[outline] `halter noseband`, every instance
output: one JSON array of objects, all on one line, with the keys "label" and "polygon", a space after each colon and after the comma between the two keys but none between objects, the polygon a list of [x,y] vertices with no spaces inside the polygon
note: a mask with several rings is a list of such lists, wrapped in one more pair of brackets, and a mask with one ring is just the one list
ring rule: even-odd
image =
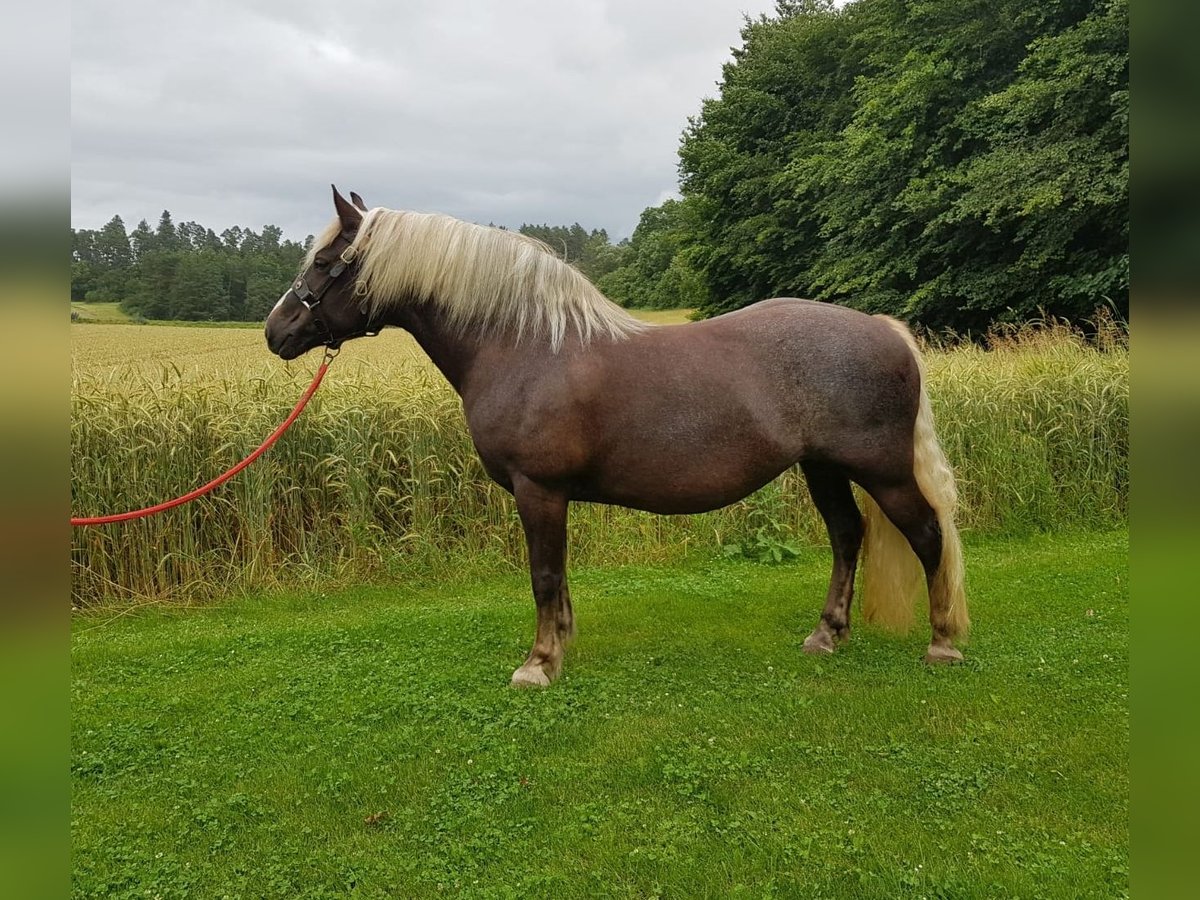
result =
[{"label": "halter noseband", "polygon": [[[321,334],[323,345],[335,350],[347,339],[360,336],[376,336],[380,329],[372,329],[369,317],[365,329],[336,338],[317,310],[325,294],[330,287],[349,267],[357,256],[357,249],[351,244],[345,248],[334,263],[328,270],[324,278],[315,288],[309,285],[307,278],[310,269],[298,275],[291,288],[292,293],[309,312],[315,325]],[[366,312],[364,303],[359,312]],[[345,234],[341,239],[346,240]]]}]

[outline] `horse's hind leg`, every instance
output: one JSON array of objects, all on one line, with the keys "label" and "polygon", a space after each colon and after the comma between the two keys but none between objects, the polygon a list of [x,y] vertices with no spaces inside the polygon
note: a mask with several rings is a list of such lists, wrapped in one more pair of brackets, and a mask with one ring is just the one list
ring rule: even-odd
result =
[{"label": "horse's hind leg", "polygon": [[860,512],[853,496],[848,476],[839,469],[824,464],[802,463],[801,467],[815,505],[825,522],[833,551],[833,568],[825,606],[818,627],[804,640],[803,649],[805,653],[833,653],[836,643],[849,638],[850,612],[857,560],[863,537],[863,524]]},{"label": "horse's hind leg", "polygon": [[901,533],[915,552],[924,570],[930,601],[930,620],[932,636],[926,657],[926,662],[958,662],[964,657],[953,645],[954,630],[950,607],[950,599],[937,587],[936,578],[943,554],[943,537],[936,512],[923,495],[915,479],[911,478],[902,482],[886,485],[863,483],[864,487],[887,517]]},{"label": "horse's hind leg", "polygon": [[575,622],[568,584],[564,575],[562,590],[556,616],[557,629],[560,641],[566,646],[572,642],[575,636]]},{"label": "horse's hind leg", "polygon": [[565,574],[567,497],[524,479],[514,479],[514,494],[528,545],[532,587],[537,610],[537,625],[535,641],[524,663],[512,674],[512,685],[546,687],[560,675],[565,642],[574,634],[574,623]]}]

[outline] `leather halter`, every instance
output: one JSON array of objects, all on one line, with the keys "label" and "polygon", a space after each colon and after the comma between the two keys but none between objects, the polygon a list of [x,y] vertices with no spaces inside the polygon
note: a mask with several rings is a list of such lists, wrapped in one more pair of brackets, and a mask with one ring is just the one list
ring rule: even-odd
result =
[{"label": "leather halter", "polygon": [[[365,327],[361,330],[344,335],[336,338],[317,310],[325,294],[333,284],[353,263],[357,255],[357,249],[353,246],[349,237],[343,233],[338,236],[340,240],[345,241],[348,245],[324,274],[324,276],[315,286],[310,284],[308,278],[315,268],[311,266],[297,277],[290,289],[300,303],[308,309],[314,323],[323,338],[322,343],[333,349],[339,348],[342,342],[353,337],[378,335],[380,329],[373,328],[368,315]],[[360,307],[360,313],[367,314],[366,301]]]}]

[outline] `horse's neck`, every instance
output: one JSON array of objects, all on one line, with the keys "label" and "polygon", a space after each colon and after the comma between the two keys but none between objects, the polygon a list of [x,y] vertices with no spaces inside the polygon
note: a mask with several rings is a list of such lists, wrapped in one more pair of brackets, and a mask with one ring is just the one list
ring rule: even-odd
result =
[{"label": "horse's neck", "polygon": [[403,328],[411,333],[420,346],[457,392],[461,395],[465,384],[480,355],[484,344],[477,338],[461,334],[450,328],[443,315],[434,304],[406,305],[399,306],[391,323]]}]

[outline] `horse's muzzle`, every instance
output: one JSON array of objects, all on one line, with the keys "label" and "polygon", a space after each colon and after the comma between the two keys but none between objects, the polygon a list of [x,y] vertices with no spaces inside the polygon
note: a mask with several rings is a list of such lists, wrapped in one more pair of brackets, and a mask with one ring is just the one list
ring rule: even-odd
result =
[{"label": "horse's muzzle", "polygon": [[291,294],[290,289],[280,300],[267,318],[264,329],[264,333],[268,349],[273,353],[285,360],[295,359],[305,351],[299,347],[301,342],[296,340],[296,334],[299,324],[297,315],[288,316],[280,309]]}]

